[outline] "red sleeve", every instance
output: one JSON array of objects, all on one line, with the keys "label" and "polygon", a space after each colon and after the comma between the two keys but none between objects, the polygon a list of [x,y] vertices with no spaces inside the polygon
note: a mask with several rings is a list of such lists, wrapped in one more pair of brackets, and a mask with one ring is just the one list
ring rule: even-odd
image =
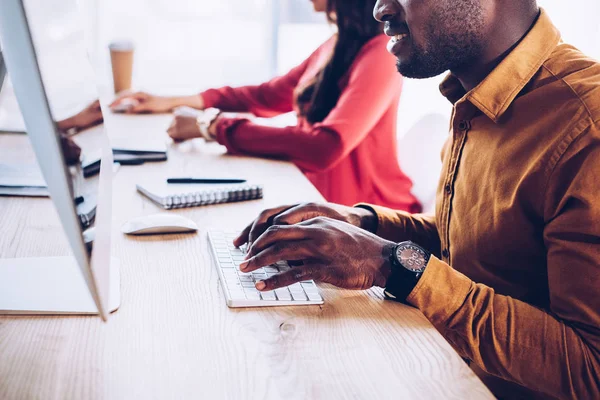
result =
[{"label": "red sleeve", "polygon": [[351,68],[348,84],[342,93],[337,105],[323,122],[305,128],[299,127],[291,127],[279,128],[256,125],[247,120],[233,119],[221,119],[217,125],[218,141],[231,151],[255,155],[280,157],[294,162],[304,170],[316,172],[329,169],[345,157],[361,143],[382,117],[401,89],[401,78],[396,69],[393,60],[385,49],[383,38],[379,36],[364,46]]},{"label": "red sleeve", "polygon": [[224,87],[217,89],[210,89],[200,94],[204,100],[205,107],[215,107],[227,112],[249,112],[260,117],[272,117],[293,111],[294,101],[294,92],[307,67],[318,54],[323,46],[320,46],[309,58],[286,74],[275,78],[265,83],[255,86],[247,86],[236,88],[228,87]]}]

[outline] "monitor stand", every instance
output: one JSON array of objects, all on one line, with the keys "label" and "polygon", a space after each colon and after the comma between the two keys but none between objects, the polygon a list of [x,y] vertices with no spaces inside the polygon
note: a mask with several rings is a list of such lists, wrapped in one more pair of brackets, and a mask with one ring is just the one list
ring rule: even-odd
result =
[{"label": "monitor stand", "polygon": [[[0,314],[21,315],[97,315],[98,311],[76,261],[74,257],[46,257],[38,258],[0,259]],[[120,280],[119,261],[112,257],[110,268],[110,288],[109,311],[114,312],[120,307]]]}]

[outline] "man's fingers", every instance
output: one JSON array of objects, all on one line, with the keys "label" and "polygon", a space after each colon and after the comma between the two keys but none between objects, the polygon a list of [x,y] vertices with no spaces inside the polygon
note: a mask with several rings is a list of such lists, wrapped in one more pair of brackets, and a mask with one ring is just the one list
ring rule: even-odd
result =
[{"label": "man's fingers", "polygon": [[273,224],[278,225],[291,225],[299,223],[309,219],[324,215],[322,208],[319,204],[313,203],[309,203],[290,208],[282,212],[273,219]]},{"label": "man's fingers", "polygon": [[[311,237],[311,233],[310,228],[297,225],[272,225],[267,228],[262,235],[261,235],[254,241],[249,249],[246,257],[248,259],[257,255],[266,249],[280,242],[298,241],[308,239]],[[294,258],[288,258],[285,260],[292,259]],[[280,243],[283,245],[286,243]]]},{"label": "man's fingers", "polygon": [[272,223],[273,218],[280,213],[294,206],[282,206],[275,208],[266,210],[262,212],[254,222],[251,227],[246,241],[250,246]]},{"label": "man's fingers", "polygon": [[307,280],[321,280],[322,275],[326,272],[325,264],[312,263],[310,264],[306,264],[302,266],[293,268],[288,271],[256,283],[256,288],[261,291],[269,291],[283,287],[289,286],[295,283]]},{"label": "man's fingers", "polygon": [[237,238],[235,238],[233,242],[234,246],[239,247],[248,242],[248,237],[251,229],[254,223],[250,223],[252,224],[247,225]]},{"label": "man's fingers", "polygon": [[305,241],[299,240],[290,240],[292,241],[279,242],[261,251],[254,256],[240,264],[240,269],[244,272],[250,272],[263,267],[271,265],[284,260],[298,260],[311,259],[315,258],[314,252],[309,247]]}]

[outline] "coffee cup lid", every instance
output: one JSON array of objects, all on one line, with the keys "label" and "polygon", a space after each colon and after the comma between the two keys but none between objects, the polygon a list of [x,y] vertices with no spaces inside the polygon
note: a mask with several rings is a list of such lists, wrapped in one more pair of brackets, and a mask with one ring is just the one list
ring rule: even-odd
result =
[{"label": "coffee cup lid", "polygon": [[126,40],[121,40],[117,41],[114,41],[109,44],[109,49],[112,51],[131,51],[134,49],[134,45],[132,41]]}]

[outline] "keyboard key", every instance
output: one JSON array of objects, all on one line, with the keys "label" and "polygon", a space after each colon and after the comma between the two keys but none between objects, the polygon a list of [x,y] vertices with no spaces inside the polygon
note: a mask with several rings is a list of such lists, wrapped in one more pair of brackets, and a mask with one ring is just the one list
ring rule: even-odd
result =
[{"label": "keyboard key", "polygon": [[302,287],[299,283],[296,283],[288,287],[288,288],[292,293],[297,292],[295,293],[300,293],[304,292],[304,291]]},{"label": "keyboard key", "polygon": [[246,296],[244,292],[242,291],[235,290],[231,290],[230,289],[229,294],[232,300],[242,300],[246,299]]},{"label": "keyboard key", "polygon": [[308,287],[304,288],[304,291],[307,293],[319,293],[319,291],[317,287],[315,286],[311,287]]},{"label": "keyboard key", "polygon": [[263,300],[274,301],[278,300],[277,299],[275,293],[272,291],[268,291],[270,292],[261,292],[260,294]]},{"label": "keyboard key", "polygon": [[292,292],[291,294],[294,301],[306,301],[307,299],[306,294],[305,296],[304,292]]},{"label": "keyboard key", "polygon": [[306,293],[310,301],[322,301],[322,297],[317,293]]},{"label": "keyboard key", "polygon": [[[240,272],[239,266],[244,260],[248,249],[246,245],[238,247],[233,245],[233,239],[237,236],[237,232],[209,232],[210,249],[215,258],[217,267],[220,271],[221,284],[227,298],[228,302],[234,301],[233,307],[259,305],[268,301],[270,305],[280,305],[293,304],[302,305],[311,302],[322,302],[322,298],[314,282],[309,280],[294,284],[287,288],[281,288],[274,291],[260,292],[255,288],[255,282],[264,280],[284,272],[288,271],[292,268],[285,260],[271,265],[267,265],[251,273]],[[235,304],[235,300],[241,303]]]},{"label": "keyboard key", "polygon": [[236,282],[238,283],[230,282],[226,282],[228,290],[233,291],[244,291],[244,289],[240,282]]},{"label": "keyboard key", "polygon": [[290,301],[291,299],[291,295],[287,288],[282,288],[280,289],[275,289],[275,292],[279,300],[286,301]]}]

